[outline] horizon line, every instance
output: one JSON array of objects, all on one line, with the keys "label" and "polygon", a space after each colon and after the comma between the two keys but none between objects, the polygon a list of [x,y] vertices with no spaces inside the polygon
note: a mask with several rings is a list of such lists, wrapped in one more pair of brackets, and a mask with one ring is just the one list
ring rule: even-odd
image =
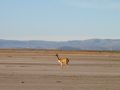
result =
[{"label": "horizon line", "polygon": [[28,39],[30,40],[26,39],[20,39],[22,40],[18,39],[2,39],[4,38],[0,39],[1,40],[5,40],[18,41],[47,41],[60,42],[73,41],[78,41],[91,40],[98,40],[96,39],[101,40],[120,40],[120,38],[95,38],[83,39],[77,39],[65,40],[47,40],[35,39]]}]

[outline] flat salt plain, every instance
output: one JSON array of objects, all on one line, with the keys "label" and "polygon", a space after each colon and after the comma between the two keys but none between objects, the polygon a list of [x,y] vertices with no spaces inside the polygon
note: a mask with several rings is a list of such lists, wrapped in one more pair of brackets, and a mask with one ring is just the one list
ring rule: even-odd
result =
[{"label": "flat salt plain", "polygon": [[[120,52],[105,52],[85,51],[64,51],[50,50],[20,49],[0,49],[0,90],[120,90]],[[70,60],[69,66],[65,67],[63,68],[65,69],[61,69],[59,64],[55,55],[57,53],[62,57],[68,57]]]}]

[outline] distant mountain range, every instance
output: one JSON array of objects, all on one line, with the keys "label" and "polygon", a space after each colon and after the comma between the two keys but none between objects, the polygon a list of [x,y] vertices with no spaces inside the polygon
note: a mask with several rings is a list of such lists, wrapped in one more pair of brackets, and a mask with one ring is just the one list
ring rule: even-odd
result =
[{"label": "distant mountain range", "polygon": [[12,40],[6,40],[0,39],[0,48],[24,48],[39,49],[52,49],[67,50],[120,50],[120,39],[96,39],[80,40],[64,41],[49,41],[33,40],[26,41]]}]

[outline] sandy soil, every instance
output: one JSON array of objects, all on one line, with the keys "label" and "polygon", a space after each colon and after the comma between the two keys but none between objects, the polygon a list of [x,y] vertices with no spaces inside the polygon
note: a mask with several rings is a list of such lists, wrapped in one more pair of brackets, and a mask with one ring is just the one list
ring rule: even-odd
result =
[{"label": "sandy soil", "polygon": [[[89,52],[85,53],[73,52],[67,52],[53,51],[25,50],[0,50],[0,90],[120,90],[120,53],[94,53]],[[71,60],[69,66],[65,67],[63,68],[65,69],[61,69],[56,57],[55,58],[55,53],[60,53],[61,58],[62,57],[67,57]]]}]

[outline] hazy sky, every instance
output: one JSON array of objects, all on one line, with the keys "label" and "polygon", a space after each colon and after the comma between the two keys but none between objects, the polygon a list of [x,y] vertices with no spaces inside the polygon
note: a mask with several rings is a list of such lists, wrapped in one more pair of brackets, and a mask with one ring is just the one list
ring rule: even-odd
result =
[{"label": "hazy sky", "polygon": [[59,41],[68,40],[77,40],[81,39],[100,38],[115,38],[120,39],[120,0],[0,0],[0,39],[8,39],[29,40],[55,40]]}]

